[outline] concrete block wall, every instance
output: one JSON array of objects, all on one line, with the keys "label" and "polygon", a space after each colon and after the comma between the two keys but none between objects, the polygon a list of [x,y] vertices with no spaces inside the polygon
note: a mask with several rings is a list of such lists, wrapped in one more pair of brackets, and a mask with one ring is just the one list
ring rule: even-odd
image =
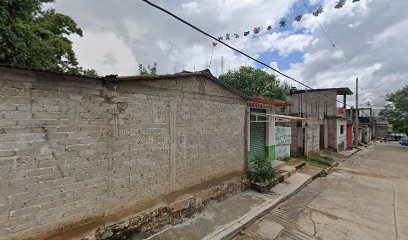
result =
[{"label": "concrete block wall", "polygon": [[135,208],[166,194],[218,177],[234,173],[242,173],[245,165],[245,100],[203,77],[189,79],[154,81],[120,81],[116,83],[104,83],[100,80],[0,67],[0,238],[31,236],[42,233],[57,234],[108,216],[122,209]]},{"label": "concrete block wall", "polygon": [[[291,113],[299,113],[318,115],[320,119],[323,119],[325,115],[330,116],[336,116],[338,111],[337,104],[335,100],[337,97],[336,91],[332,91],[328,90],[329,91],[322,91],[321,93],[317,92],[298,93],[290,96],[290,101],[293,105],[291,107]],[[320,94],[323,93],[324,95]]]},{"label": "concrete block wall", "polygon": [[320,149],[320,126],[318,120],[309,120],[308,123],[309,124],[307,130],[307,142],[308,140],[307,146],[307,150],[308,154],[315,154],[319,153]]}]

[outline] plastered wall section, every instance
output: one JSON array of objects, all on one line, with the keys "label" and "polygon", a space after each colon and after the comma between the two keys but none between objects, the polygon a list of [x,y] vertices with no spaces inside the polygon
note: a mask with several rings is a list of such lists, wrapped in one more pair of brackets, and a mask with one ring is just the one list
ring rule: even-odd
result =
[{"label": "plastered wall section", "polygon": [[0,238],[5,238],[55,229],[99,216],[106,216],[126,207],[135,207],[169,193],[199,184],[217,177],[243,172],[245,161],[245,100],[221,86],[203,77],[194,77],[168,80],[103,82],[99,80],[5,68],[0,67]]},{"label": "plastered wall section", "polygon": [[[337,126],[337,130],[336,128],[337,133],[336,138],[337,136],[337,150],[340,151],[344,151],[347,147],[347,120],[345,119],[338,118],[336,122]],[[343,126],[343,133],[341,133],[341,126]]]}]

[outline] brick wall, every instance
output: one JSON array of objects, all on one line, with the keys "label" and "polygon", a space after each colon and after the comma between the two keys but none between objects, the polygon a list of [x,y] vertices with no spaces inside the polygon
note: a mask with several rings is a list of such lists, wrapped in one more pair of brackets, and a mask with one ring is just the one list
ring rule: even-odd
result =
[{"label": "brick wall", "polygon": [[103,82],[98,80],[0,67],[0,238],[15,236],[32,236],[36,233],[47,232],[51,234],[57,234],[77,226],[90,223],[99,218],[105,218],[121,209],[138,207],[166,194],[216,178],[234,173],[243,173],[245,162],[245,100],[210,80],[201,76],[168,80]]},{"label": "brick wall", "polygon": [[337,149],[337,125],[336,118],[331,118],[327,120],[328,126],[328,147],[333,149]]}]

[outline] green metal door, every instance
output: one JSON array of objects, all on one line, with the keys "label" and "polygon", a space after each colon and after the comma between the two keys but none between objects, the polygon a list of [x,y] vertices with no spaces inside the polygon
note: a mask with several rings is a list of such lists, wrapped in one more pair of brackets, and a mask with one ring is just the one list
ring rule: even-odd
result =
[{"label": "green metal door", "polygon": [[[266,156],[265,150],[266,140],[266,126],[265,122],[252,122],[256,120],[255,116],[251,115],[250,120],[251,118],[250,129],[250,150],[248,155],[249,159],[249,160],[253,160],[257,158],[265,158]],[[265,109],[251,109],[251,112],[261,113],[265,113]],[[265,120],[265,117],[258,117],[258,121],[261,121]]]}]

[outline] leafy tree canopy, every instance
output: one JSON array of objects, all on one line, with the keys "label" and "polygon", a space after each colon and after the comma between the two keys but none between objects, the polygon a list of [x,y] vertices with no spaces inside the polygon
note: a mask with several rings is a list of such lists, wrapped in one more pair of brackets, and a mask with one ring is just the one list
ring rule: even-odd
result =
[{"label": "leafy tree canopy", "polygon": [[393,125],[393,131],[395,132],[404,133],[408,134],[408,85],[402,89],[393,93],[387,95],[386,99],[389,103],[385,105],[385,108],[380,114],[387,119],[387,121]]},{"label": "leafy tree canopy", "polygon": [[72,34],[76,34],[82,37],[82,31],[71,17],[58,13],[54,9],[42,10],[43,4],[54,2],[54,0],[0,0],[0,63],[16,65],[36,69],[41,69],[94,76],[97,73],[93,70],[85,70],[78,66],[78,62],[72,47],[72,42],[66,37]]},{"label": "leafy tree canopy", "polygon": [[233,71],[229,70],[226,74],[220,75],[219,79],[229,85],[239,90],[245,94],[249,96],[265,96],[281,100],[286,100],[289,93],[290,87],[288,84],[282,84],[277,80],[275,75],[270,74],[263,70],[252,67],[246,66],[242,66],[237,70]]},{"label": "leafy tree canopy", "polygon": [[157,75],[157,63],[154,63],[153,66],[148,65],[147,67],[143,66],[143,64],[139,64],[138,66],[139,70],[139,74],[141,75],[148,76],[152,76]]}]

